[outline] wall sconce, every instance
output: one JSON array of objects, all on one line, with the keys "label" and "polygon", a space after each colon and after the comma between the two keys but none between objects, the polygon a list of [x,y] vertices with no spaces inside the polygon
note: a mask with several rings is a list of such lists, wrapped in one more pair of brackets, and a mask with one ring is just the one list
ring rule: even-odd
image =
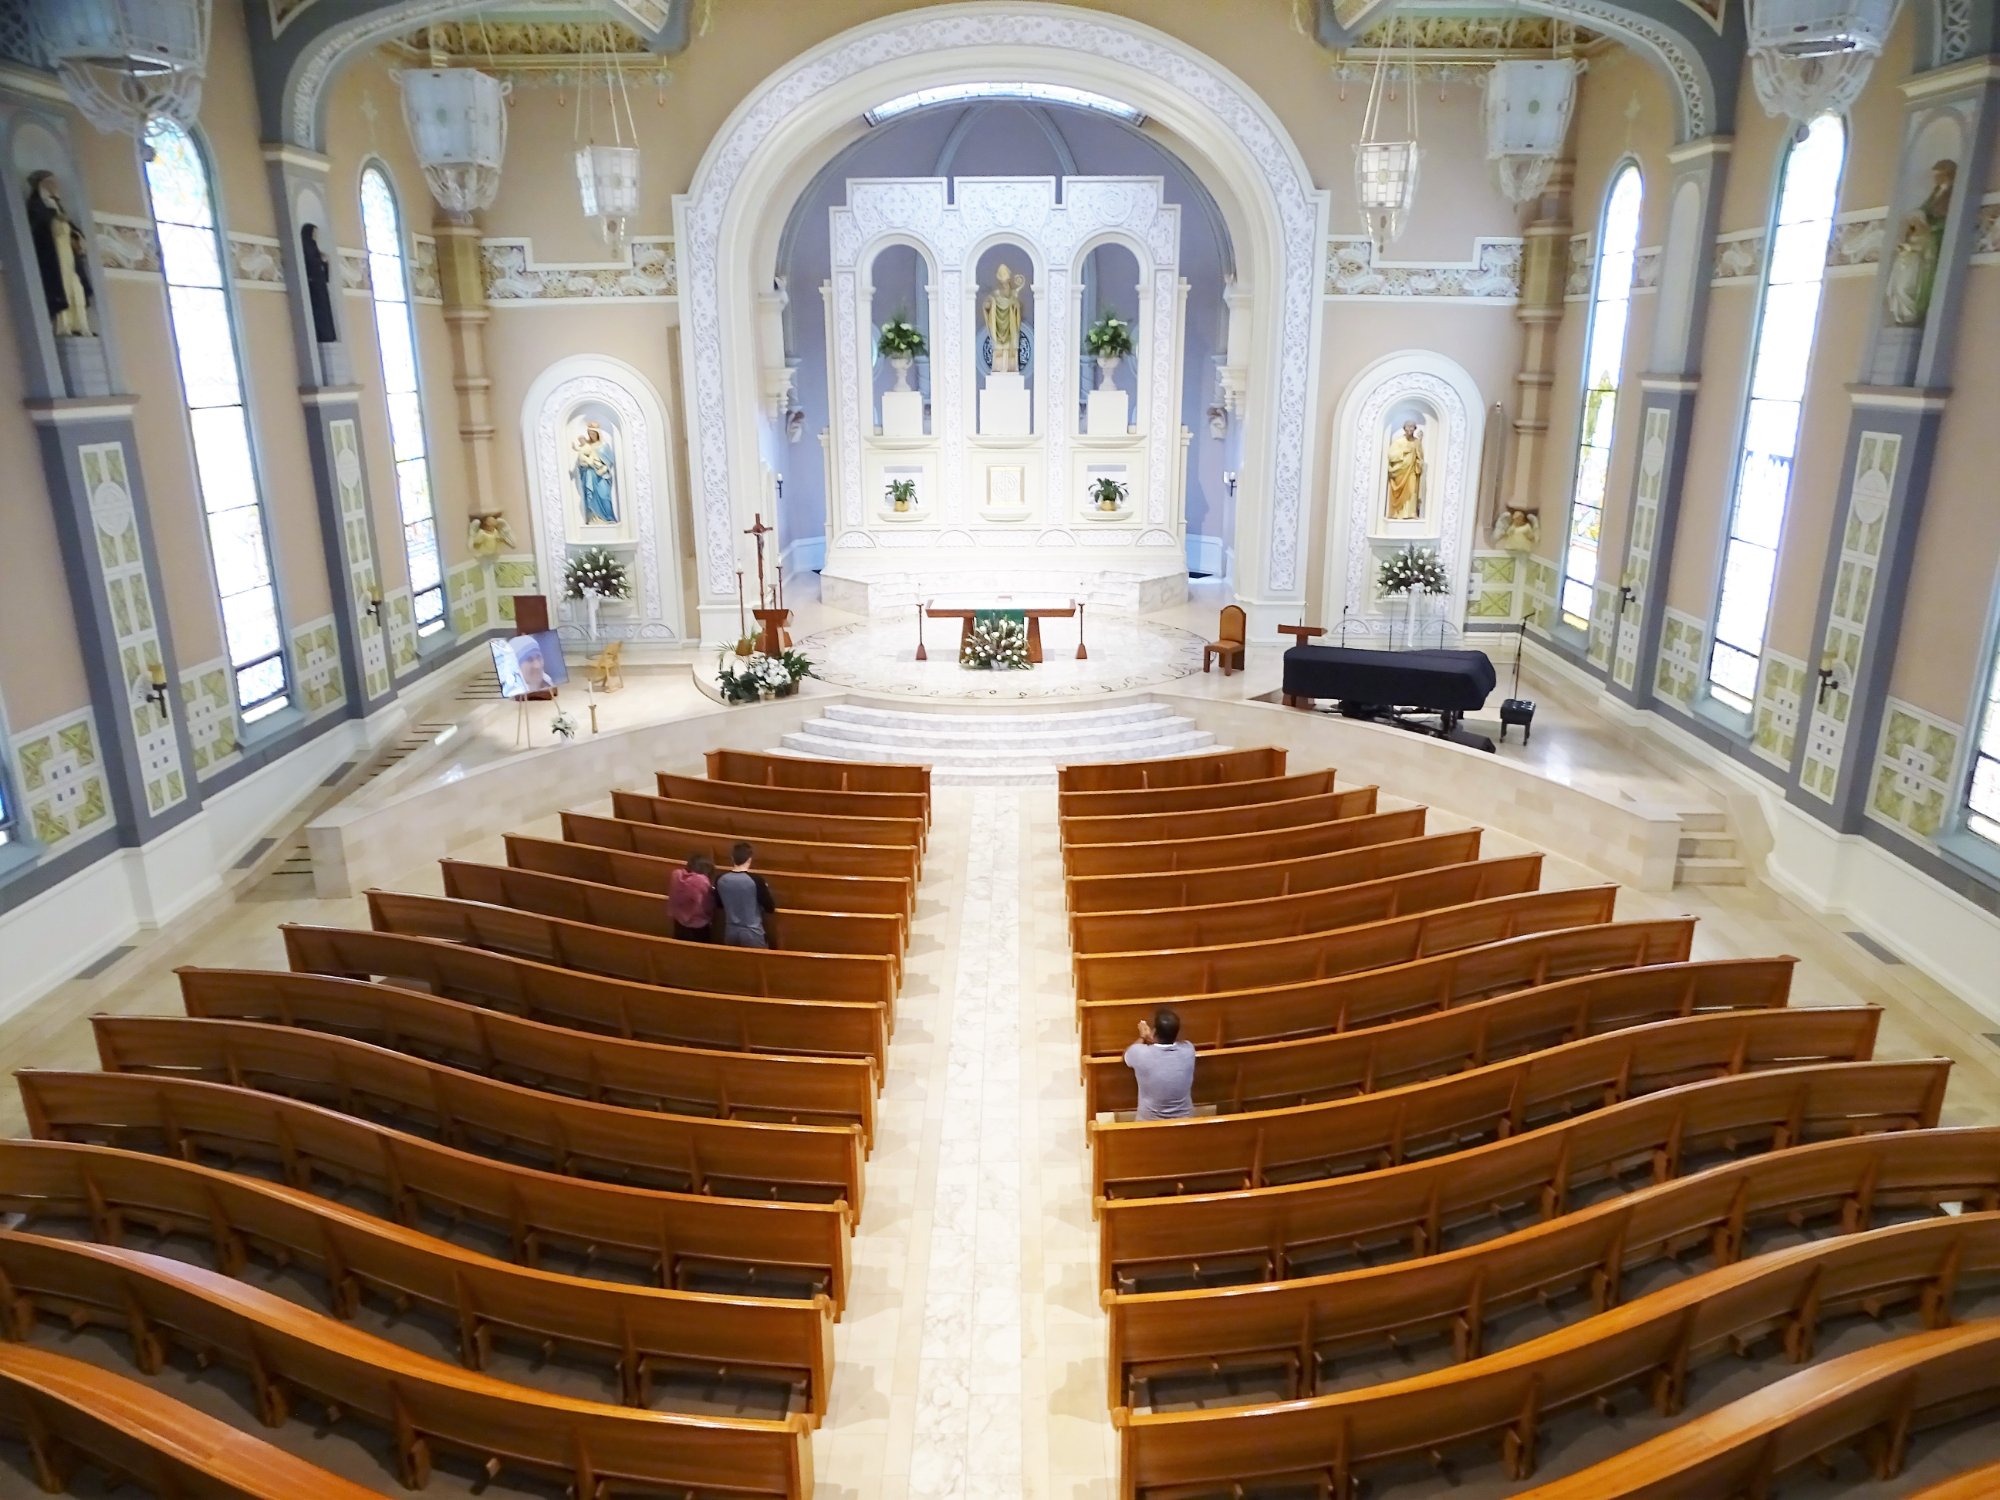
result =
[{"label": "wall sconce", "polygon": [[155,663],[150,670],[150,684],[144,696],[144,701],[158,709],[163,719],[169,718],[169,698],[166,674],[163,666]]},{"label": "wall sconce", "polygon": [[1823,706],[1829,690],[1844,692],[1849,690],[1849,676],[1846,664],[1834,651],[1826,651],[1817,672],[1818,684],[1815,701],[1817,706]]},{"label": "wall sconce", "polygon": [[1222,440],[1227,436],[1229,418],[1227,408],[1219,404],[1208,407],[1206,414],[1210,436],[1216,440]]},{"label": "wall sconce", "polygon": [[1238,472],[1233,470],[1223,471],[1222,478],[1232,499],[1236,493],[1238,477]]},{"label": "wall sconce", "polygon": [[365,607],[365,612],[375,623],[379,629],[383,623],[383,610],[384,600],[380,592],[376,591],[371,596]]}]

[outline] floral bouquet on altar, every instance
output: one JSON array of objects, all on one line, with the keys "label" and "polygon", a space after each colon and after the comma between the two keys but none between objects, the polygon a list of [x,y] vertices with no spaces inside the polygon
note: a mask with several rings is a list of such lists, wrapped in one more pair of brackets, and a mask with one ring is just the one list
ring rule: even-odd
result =
[{"label": "floral bouquet on altar", "polygon": [[1379,590],[1383,596],[1396,597],[1416,594],[1435,595],[1448,592],[1450,585],[1444,565],[1435,551],[1408,544],[1382,561],[1378,577]]},{"label": "floral bouquet on altar", "polygon": [[800,682],[813,673],[811,660],[798,651],[788,649],[775,657],[758,651],[742,657],[726,649],[719,658],[716,683],[725,702],[744,703],[792,695]]},{"label": "floral bouquet on altar", "polygon": [[1030,665],[1025,625],[1019,620],[1003,618],[995,620],[977,621],[960,654],[960,666],[972,669],[999,670],[1027,669]]}]

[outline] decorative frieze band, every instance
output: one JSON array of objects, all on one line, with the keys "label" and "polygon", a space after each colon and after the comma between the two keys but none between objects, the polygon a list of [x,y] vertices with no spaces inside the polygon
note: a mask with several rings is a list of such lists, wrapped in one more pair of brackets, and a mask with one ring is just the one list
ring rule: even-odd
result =
[{"label": "decorative frieze band", "polygon": [[1342,235],[1329,238],[1324,292],[1327,298],[1338,300],[1368,298],[1443,300],[1503,304],[1517,303],[1520,299],[1525,251],[1524,241],[1518,238],[1476,238],[1472,260],[1461,262],[1422,262],[1378,259],[1375,246],[1369,238]]},{"label": "decorative frieze band", "polygon": [[618,303],[668,300],[678,296],[678,275],[674,244],[670,237],[638,237],[629,242],[624,259],[614,263],[545,263],[535,260],[530,239],[483,239],[480,250],[486,298],[493,306],[514,306],[581,300]]},{"label": "decorative frieze band", "polygon": [[[94,222],[97,259],[105,274],[112,277],[151,277],[160,275],[161,263],[157,232],[152,220],[112,214],[96,214]],[[232,282],[240,288],[281,291],[286,287],[278,240],[263,236],[232,233],[227,235]]]}]

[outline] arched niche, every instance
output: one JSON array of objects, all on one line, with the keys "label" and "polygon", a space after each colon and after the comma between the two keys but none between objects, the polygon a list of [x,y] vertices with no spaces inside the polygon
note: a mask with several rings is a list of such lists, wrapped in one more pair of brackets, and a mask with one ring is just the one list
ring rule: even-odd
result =
[{"label": "arched niche", "polygon": [[1013,358],[1030,394],[1029,413],[1033,432],[1034,394],[1041,388],[1037,369],[1041,353],[1038,323],[1038,294],[1046,282],[1038,256],[1025,244],[1009,238],[995,238],[975,247],[969,259],[971,312],[969,344],[973,361],[973,386],[983,391],[990,385],[990,376],[1002,368],[1001,352],[993,348],[986,327],[986,301],[1003,266],[1014,280],[1021,306],[1021,328]]},{"label": "arched niche", "polygon": [[684,609],[666,407],[645,375],[620,360],[585,354],[557,361],[537,376],[524,399],[521,418],[536,566],[564,639],[582,644],[587,640],[587,611],[581,602],[562,599],[564,567],[572,554],[599,545],[624,561],[633,586],[630,599],[600,607],[598,639],[672,643],[684,637]]},{"label": "arched niche", "polygon": [[[883,397],[898,387],[898,375],[891,359],[877,354],[877,341],[883,328],[894,318],[906,319],[924,336],[927,347],[932,341],[934,284],[929,257],[916,244],[898,239],[881,243],[866,264],[866,293],[870,306],[868,355],[873,361],[874,426],[885,435],[894,435],[895,413],[884,408]],[[930,432],[929,403],[931,387],[929,351],[913,359],[904,377],[904,386],[923,397],[917,413],[917,436]]]},{"label": "arched niche", "polygon": [[[1134,420],[1132,413],[1146,410],[1141,378],[1150,349],[1144,333],[1148,320],[1147,304],[1150,293],[1146,262],[1133,246],[1118,236],[1107,236],[1082,249],[1073,282],[1078,292],[1075,336],[1078,355],[1079,431],[1088,420],[1087,399],[1089,393],[1115,390],[1125,397],[1126,416],[1118,431]],[[1107,313],[1127,325],[1133,344],[1133,355],[1120,359],[1107,371],[1085,347],[1086,333]]]}]

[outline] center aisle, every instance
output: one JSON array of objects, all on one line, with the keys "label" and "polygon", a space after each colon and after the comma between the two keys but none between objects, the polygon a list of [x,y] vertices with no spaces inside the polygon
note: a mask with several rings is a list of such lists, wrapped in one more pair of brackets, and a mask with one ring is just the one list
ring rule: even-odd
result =
[{"label": "center aisle", "polygon": [[934,790],[930,846],[869,1171],[870,1204],[854,1242],[852,1295],[839,1331],[830,1414],[814,1440],[820,1500],[1012,1500],[1013,1496],[1097,1500],[1110,1496],[1116,1445],[1102,1405],[1105,1339],[1095,1293],[1096,1240],[1090,1225],[1054,793],[1041,790]]}]

